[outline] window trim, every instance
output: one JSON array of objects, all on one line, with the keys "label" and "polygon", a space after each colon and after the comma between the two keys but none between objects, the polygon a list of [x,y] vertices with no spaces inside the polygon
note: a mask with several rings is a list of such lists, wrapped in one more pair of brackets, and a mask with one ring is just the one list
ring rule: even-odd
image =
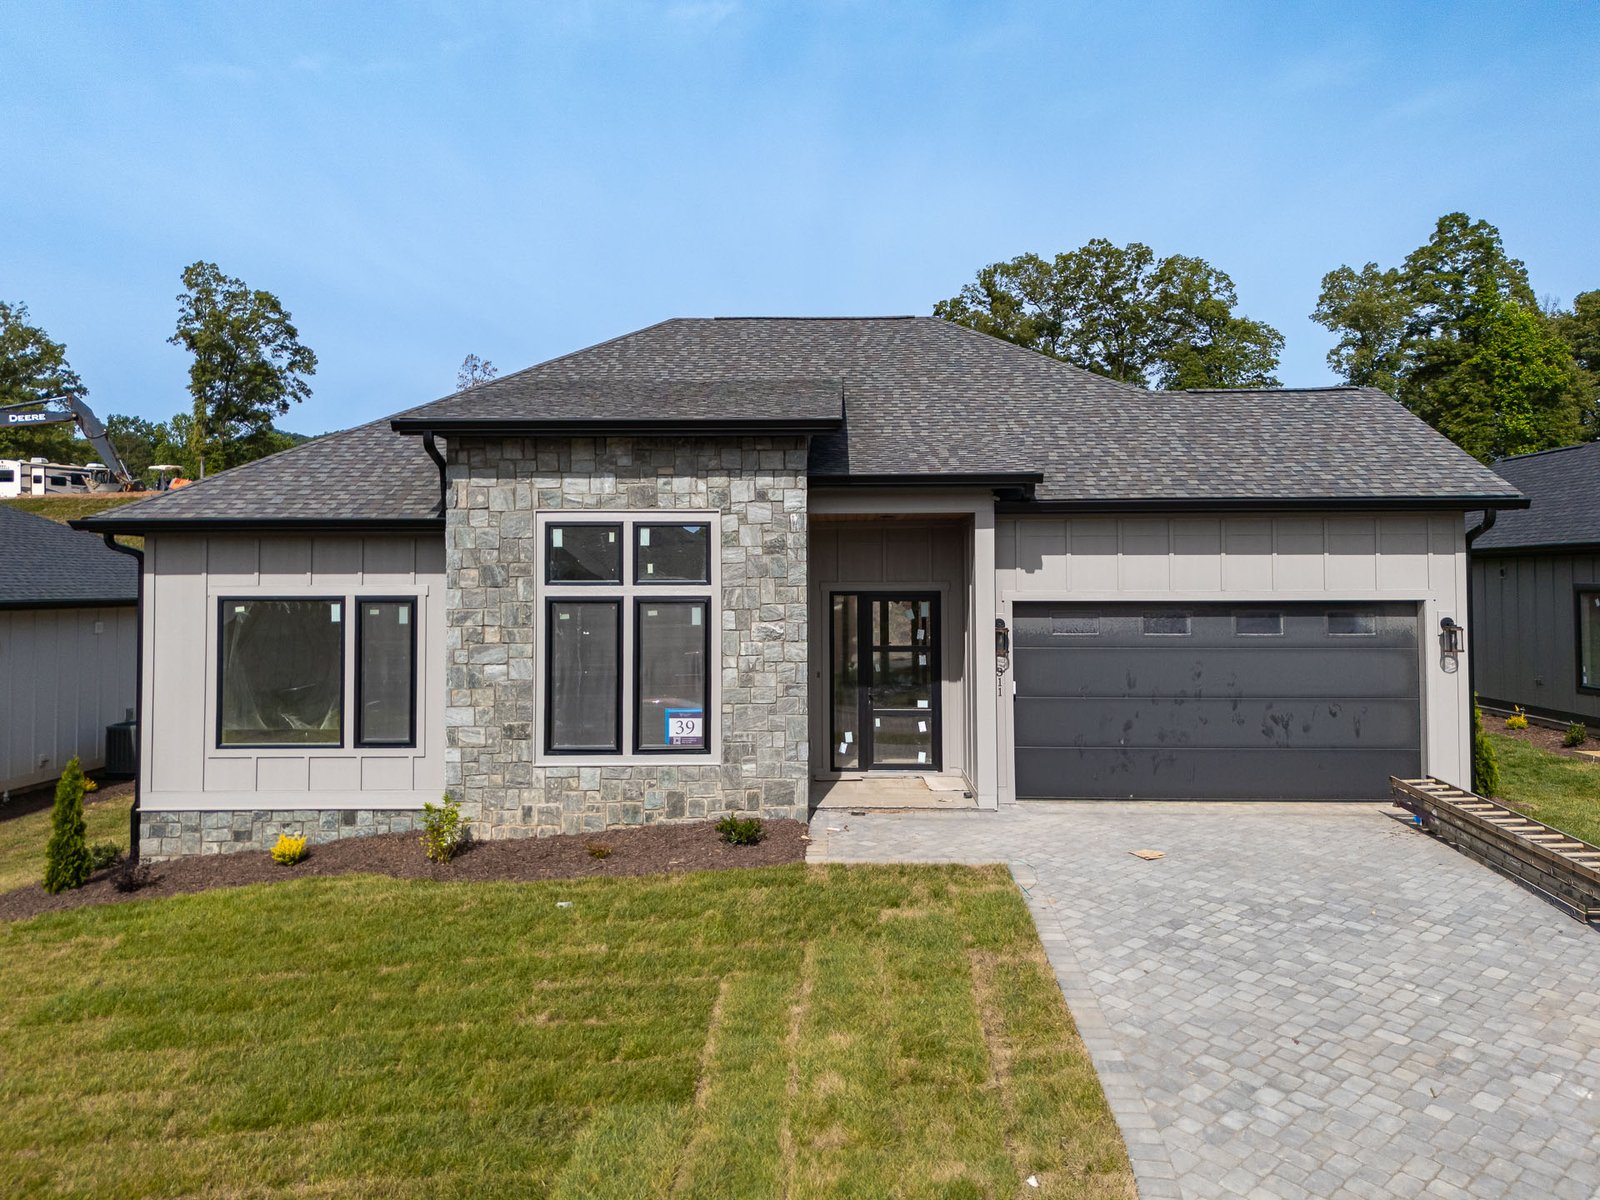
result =
[{"label": "window trim", "polygon": [[[601,756],[615,758],[623,753],[625,728],[624,719],[624,672],[621,668],[627,649],[624,615],[627,596],[619,594],[600,596],[547,596],[544,603],[545,635],[542,640],[544,655],[541,673],[543,690],[544,726],[541,744],[543,754],[556,757]],[[553,746],[555,706],[552,702],[553,692],[552,668],[554,659],[553,648],[556,627],[554,605],[563,604],[610,604],[615,610],[618,664],[613,700],[615,731],[614,745],[610,748],[590,747],[559,749]]]},{"label": "window trim", "polygon": [[[629,523],[625,520],[597,520],[580,518],[568,520],[556,519],[544,523],[544,533],[541,542],[541,570],[538,576],[543,586],[551,588],[618,588],[627,586],[629,565],[623,542]],[[551,539],[556,528],[585,527],[614,529],[617,534],[618,579],[614,580],[553,580],[549,576],[553,546]]]},{"label": "window trim", "polygon": [[[303,752],[345,750],[346,744],[347,702],[347,662],[349,647],[347,620],[350,598],[345,595],[287,595],[275,593],[251,595],[218,595],[216,608],[217,618],[215,653],[216,679],[214,694],[215,715],[214,732],[214,749],[221,751],[287,750]],[[230,603],[268,603],[273,602],[308,602],[337,603],[341,607],[339,645],[339,698],[340,704],[338,738],[335,742],[304,743],[266,742],[225,742],[223,738],[225,667],[223,639],[226,617],[225,606]]]},{"label": "window trim", "polygon": [[[356,609],[354,687],[351,699],[354,712],[354,747],[364,749],[414,749],[417,744],[419,667],[418,656],[418,605],[416,596],[383,595],[379,596],[353,596],[349,599]],[[364,604],[405,604],[410,610],[409,722],[407,738],[403,741],[373,741],[366,738],[363,730],[364,638],[365,615],[360,609]]]},{"label": "window trim", "polygon": [[[641,520],[631,522],[632,559],[631,566],[633,586],[709,587],[711,583],[711,570],[715,549],[712,543],[712,521],[674,520]],[[706,530],[706,568],[705,577],[700,579],[668,579],[652,577],[647,580],[640,572],[640,546],[637,535],[641,529],[674,528],[680,529],[689,524],[701,524]]]},{"label": "window trim", "polygon": [[[1575,609],[1574,647],[1575,651],[1575,685],[1578,692],[1584,694],[1600,694],[1600,684],[1585,684],[1584,679],[1583,638],[1583,625],[1585,610],[1584,599],[1587,595],[1600,597],[1600,581],[1574,585]],[[1596,639],[1600,642],[1600,628],[1596,629]]]},{"label": "window trim", "polygon": [[[635,595],[633,599],[632,712],[632,753],[653,756],[706,756],[710,754],[712,717],[711,700],[712,671],[711,640],[712,603],[710,596],[688,596],[670,597]],[[704,673],[702,710],[704,722],[703,746],[698,747],[647,747],[641,743],[641,678],[642,656],[639,652],[640,636],[640,610],[647,605],[699,605],[703,611],[702,634]]]}]

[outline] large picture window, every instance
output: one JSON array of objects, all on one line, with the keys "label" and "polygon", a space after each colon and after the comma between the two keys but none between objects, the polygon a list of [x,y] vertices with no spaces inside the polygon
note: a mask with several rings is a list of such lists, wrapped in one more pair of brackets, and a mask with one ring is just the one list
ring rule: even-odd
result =
[{"label": "large picture window", "polygon": [[343,744],[344,604],[343,599],[281,598],[222,599],[220,624],[218,738],[221,746],[337,746]]},{"label": "large picture window", "polygon": [[360,746],[412,746],[415,742],[416,663],[416,602],[411,599],[358,599],[357,604],[357,741]]},{"label": "large picture window", "polygon": [[1600,691],[1600,589],[1578,592],[1579,687],[1586,689]]},{"label": "large picture window", "polygon": [[714,748],[713,693],[717,675],[713,661],[715,547],[718,543],[714,516],[661,514],[607,514],[608,522],[547,518],[540,541],[545,556],[538,575],[545,581],[540,700],[544,722],[544,752],[551,755],[707,755]]}]

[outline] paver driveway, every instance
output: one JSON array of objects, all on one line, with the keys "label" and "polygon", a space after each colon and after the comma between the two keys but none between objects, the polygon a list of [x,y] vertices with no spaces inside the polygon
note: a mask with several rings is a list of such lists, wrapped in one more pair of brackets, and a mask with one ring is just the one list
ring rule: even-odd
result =
[{"label": "paver driveway", "polygon": [[[1600,1195],[1600,938],[1509,882],[1367,805],[1022,804],[995,813],[817,814],[812,824],[814,861],[1007,861],[1028,895],[1043,940],[1121,1123],[1144,1197],[1551,1197],[1591,1200]],[[1160,861],[1141,861],[1130,850],[1165,850]]]}]

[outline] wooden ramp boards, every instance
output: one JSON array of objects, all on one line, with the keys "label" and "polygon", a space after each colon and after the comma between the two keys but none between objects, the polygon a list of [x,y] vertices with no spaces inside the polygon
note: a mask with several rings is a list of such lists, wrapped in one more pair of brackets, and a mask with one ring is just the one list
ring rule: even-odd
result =
[{"label": "wooden ramp boards", "polygon": [[1545,895],[1586,923],[1600,919],[1600,849],[1526,816],[1499,803],[1432,778],[1414,779],[1390,778],[1394,804],[1416,815],[1425,829],[1462,852]]}]

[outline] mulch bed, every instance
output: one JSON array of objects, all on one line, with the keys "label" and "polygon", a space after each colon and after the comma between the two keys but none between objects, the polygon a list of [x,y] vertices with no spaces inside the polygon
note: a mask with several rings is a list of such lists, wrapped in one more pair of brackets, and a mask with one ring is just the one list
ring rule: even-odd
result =
[{"label": "mulch bed", "polygon": [[[522,882],[565,878],[629,876],[789,864],[804,861],[806,825],[794,820],[763,821],[765,837],[753,847],[725,844],[710,822],[639,827],[581,835],[472,842],[448,864],[436,865],[426,860],[415,832],[353,838],[311,847],[306,860],[292,866],[279,865],[264,850],[188,858],[150,864],[154,881],[133,893],[118,892],[110,880],[115,867],[95,874],[83,888],[51,896],[37,884],[0,895],[0,920],[15,920],[64,909],[162,897],[260,883],[278,883],[299,878],[361,873],[450,882],[505,880]],[[588,849],[593,844],[610,848],[610,856],[596,859]]]},{"label": "mulch bed", "polygon": [[1600,750],[1600,742],[1592,728],[1589,740],[1576,748],[1569,748],[1562,745],[1566,727],[1554,729],[1532,723],[1525,729],[1510,729],[1505,727],[1503,718],[1485,712],[1484,721],[1486,731],[1516,739],[1550,752],[1596,764],[1600,760],[1577,752],[1581,750]]}]

